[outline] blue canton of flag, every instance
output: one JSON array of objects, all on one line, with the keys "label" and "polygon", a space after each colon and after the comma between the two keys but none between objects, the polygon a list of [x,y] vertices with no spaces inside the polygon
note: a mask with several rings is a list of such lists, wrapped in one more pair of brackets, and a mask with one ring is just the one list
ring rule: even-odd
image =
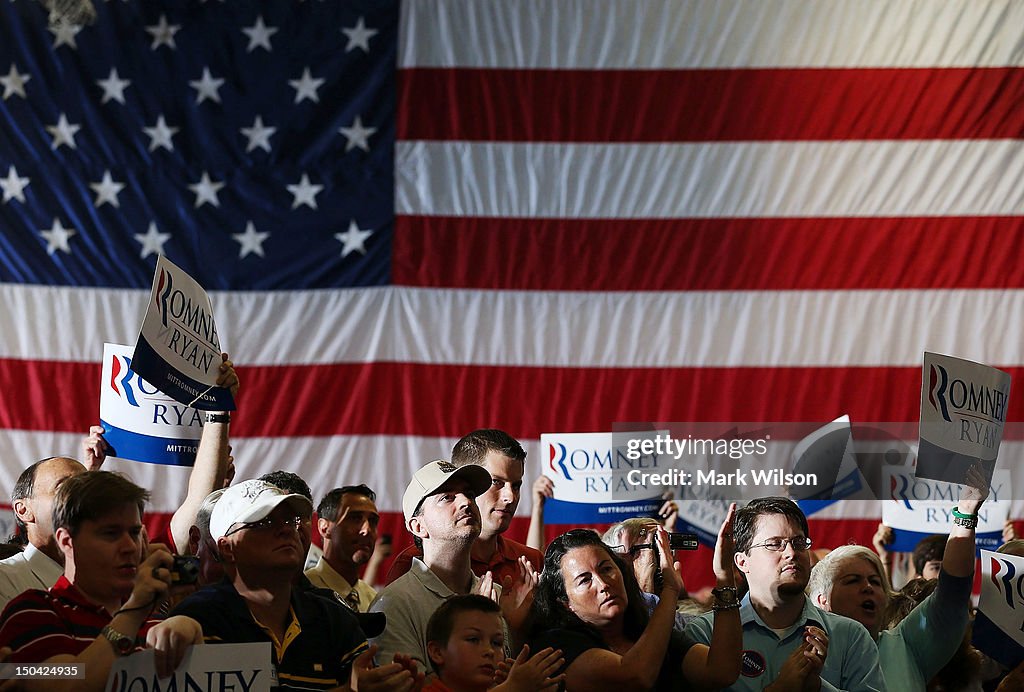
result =
[{"label": "blue canton of flag", "polygon": [[395,69],[398,25],[398,2],[99,2],[94,25],[48,24],[46,9],[33,0],[0,3],[0,188],[0,282],[135,288],[149,287],[157,254],[165,254],[208,289],[261,290],[381,285],[389,282],[394,210]]}]

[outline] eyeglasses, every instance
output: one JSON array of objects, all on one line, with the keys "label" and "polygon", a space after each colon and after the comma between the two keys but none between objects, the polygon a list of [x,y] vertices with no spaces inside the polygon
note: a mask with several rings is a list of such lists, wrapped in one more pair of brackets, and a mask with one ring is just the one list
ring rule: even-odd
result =
[{"label": "eyeglasses", "polygon": [[779,538],[775,538],[769,539],[760,544],[750,546],[751,549],[761,547],[772,552],[780,552],[785,550],[787,544],[792,546],[795,552],[803,552],[809,549],[812,543],[811,539],[803,536],[798,536],[789,539]]},{"label": "eyeglasses", "polygon": [[298,530],[302,527],[311,525],[311,518],[307,518],[300,515],[291,517],[279,518],[267,517],[262,520],[254,522],[244,523],[239,526],[228,531],[223,535],[226,537],[245,529],[260,531],[271,529],[276,529],[282,526],[288,526]]}]

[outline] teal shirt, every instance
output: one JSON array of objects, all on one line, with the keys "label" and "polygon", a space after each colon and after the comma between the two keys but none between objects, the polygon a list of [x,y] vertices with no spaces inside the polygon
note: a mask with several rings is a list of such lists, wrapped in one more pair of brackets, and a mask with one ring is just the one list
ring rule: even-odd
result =
[{"label": "teal shirt", "polygon": [[[753,608],[747,595],[741,603],[740,615],[743,632],[743,645],[741,675],[735,683],[726,689],[739,692],[762,690],[776,680],[784,663],[794,649],[802,642],[806,625],[814,625],[825,631],[829,638],[829,648],[821,675],[821,691],[875,692],[885,690],[886,686],[880,666],[878,648],[863,625],[851,619],[823,611],[815,606],[806,598],[797,626],[790,629],[782,640],[762,621]],[[710,644],[713,622],[713,613],[707,613],[690,621],[685,632],[699,643]]]},{"label": "teal shirt", "polygon": [[887,683],[891,689],[909,692],[926,690],[927,682],[946,665],[960,646],[968,624],[972,577],[955,577],[942,570],[935,591],[914,608],[908,616],[895,627],[881,632],[878,643],[880,661],[885,673]]}]

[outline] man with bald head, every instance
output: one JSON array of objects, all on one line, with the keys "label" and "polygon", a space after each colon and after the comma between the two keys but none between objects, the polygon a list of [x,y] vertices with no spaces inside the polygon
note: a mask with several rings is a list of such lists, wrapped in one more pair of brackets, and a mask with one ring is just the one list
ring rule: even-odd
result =
[{"label": "man with bald head", "polygon": [[85,472],[86,468],[76,460],[66,457],[51,457],[34,463],[23,471],[16,482],[12,495],[12,505],[18,530],[27,541],[24,551],[0,562],[0,610],[22,592],[32,589],[47,590],[63,575],[63,556],[57,544],[52,523],[53,503],[56,491],[66,479]]}]

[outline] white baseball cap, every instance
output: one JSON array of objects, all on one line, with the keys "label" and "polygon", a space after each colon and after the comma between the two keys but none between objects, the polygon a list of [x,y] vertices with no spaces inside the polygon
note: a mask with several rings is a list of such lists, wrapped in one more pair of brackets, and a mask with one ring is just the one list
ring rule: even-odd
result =
[{"label": "white baseball cap", "polygon": [[311,516],[313,508],[309,499],[299,494],[290,494],[274,485],[260,480],[246,480],[225,490],[215,505],[210,518],[210,535],[214,541],[224,536],[233,524],[254,522],[264,519],[282,503],[289,502],[298,515]]},{"label": "white baseball cap", "polygon": [[475,498],[486,491],[492,482],[491,474],[482,465],[470,464],[458,467],[446,460],[434,460],[418,470],[414,475],[403,496],[403,511],[407,526],[417,508],[424,498],[432,495],[451,478],[456,477],[466,479]]}]

